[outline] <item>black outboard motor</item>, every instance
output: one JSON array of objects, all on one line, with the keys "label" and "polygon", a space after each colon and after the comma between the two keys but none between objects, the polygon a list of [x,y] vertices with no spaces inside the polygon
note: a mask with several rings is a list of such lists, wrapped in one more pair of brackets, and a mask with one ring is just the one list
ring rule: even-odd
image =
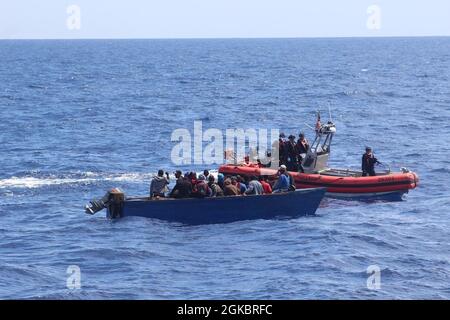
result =
[{"label": "black outboard motor", "polygon": [[85,206],[85,212],[92,215],[106,208],[108,209],[108,216],[111,218],[117,218],[121,216],[123,207],[123,201],[125,200],[125,196],[123,192],[118,188],[114,188],[106,193],[101,199],[95,200],[90,201],[88,205]]},{"label": "black outboard motor", "polygon": [[109,200],[109,192],[107,192],[102,198],[97,200],[95,199],[90,201],[88,205],[85,206],[85,212],[92,215],[102,210],[107,207],[107,204]]}]

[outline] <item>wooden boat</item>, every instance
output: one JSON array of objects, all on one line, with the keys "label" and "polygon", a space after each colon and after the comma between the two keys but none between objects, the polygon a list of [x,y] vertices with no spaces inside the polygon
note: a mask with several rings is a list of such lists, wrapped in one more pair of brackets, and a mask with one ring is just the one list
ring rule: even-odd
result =
[{"label": "wooden boat", "polygon": [[113,219],[131,216],[144,217],[192,225],[207,224],[228,223],[242,220],[288,218],[294,218],[305,215],[314,215],[325,193],[325,188],[313,188],[281,193],[261,195],[215,197],[198,199],[194,198],[178,199],[166,198],[150,199],[146,197],[140,197],[126,198],[120,190],[114,189],[106,194],[102,200],[92,201],[86,208],[86,212],[92,214],[104,208],[107,208],[107,217]]}]

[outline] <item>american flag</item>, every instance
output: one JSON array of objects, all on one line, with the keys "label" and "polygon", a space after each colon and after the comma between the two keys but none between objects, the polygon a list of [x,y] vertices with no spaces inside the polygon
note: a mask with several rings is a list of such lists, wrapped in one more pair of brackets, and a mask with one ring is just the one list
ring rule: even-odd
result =
[{"label": "american flag", "polygon": [[315,128],[316,132],[320,132],[319,131],[321,128],[320,113],[319,111],[317,115],[317,120]]}]

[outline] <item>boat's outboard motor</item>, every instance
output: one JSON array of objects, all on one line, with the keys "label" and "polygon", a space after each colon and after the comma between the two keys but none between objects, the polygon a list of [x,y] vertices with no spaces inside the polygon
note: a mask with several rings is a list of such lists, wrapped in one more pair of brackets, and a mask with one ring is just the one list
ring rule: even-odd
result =
[{"label": "boat's outboard motor", "polygon": [[85,212],[88,214],[92,214],[92,215],[102,210],[107,207],[107,204],[109,200],[109,192],[110,194],[109,190],[102,198],[97,200],[95,199],[90,201],[89,204],[85,206]]},{"label": "boat's outboard motor", "polygon": [[113,219],[122,217],[123,211],[123,207],[125,199],[125,195],[121,189],[117,188],[113,188],[109,193],[109,199],[107,205],[108,214],[108,218],[109,218]]},{"label": "boat's outboard motor", "polygon": [[92,215],[106,208],[108,209],[108,216],[112,218],[116,218],[122,216],[123,202],[125,200],[125,196],[123,192],[118,188],[114,188],[106,193],[101,199],[95,200],[90,201],[88,205],[85,206],[85,212]]}]

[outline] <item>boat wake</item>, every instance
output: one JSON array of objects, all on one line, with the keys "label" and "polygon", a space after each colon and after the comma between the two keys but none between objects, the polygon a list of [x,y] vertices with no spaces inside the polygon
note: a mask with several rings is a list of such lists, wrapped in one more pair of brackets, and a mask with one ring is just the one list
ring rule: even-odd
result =
[{"label": "boat wake", "polygon": [[81,185],[94,184],[104,182],[120,182],[137,183],[149,181],[152,178],[153,174],[134,173],[110,174],[105,174],[88,172],[83,174],[72,174],[57,176],[51,175],[38,177],[34,176],[12,177],[4,179],[0,179],[0,189],[8,189],[12,188],[16,189],[25,188],[29,189],[59,185]]},{"label": "boat wake", "polygon": [[[32,189],[51,186],[70,185],[84,185],[97,184],[111,182],[134,183],[150,183],[151,180],[155,173],[109,173],[80,172],[76,173],[72,173],[59,175],[37,175],[15,176],[9,177],[11,178],[0,179],[0,189]],[[211,170],[210,173],[217,178],[218,170]],[[175,176],[170,174],[171,183],[175,181]],[[197,172],[199,175],[201,172]]]}]

